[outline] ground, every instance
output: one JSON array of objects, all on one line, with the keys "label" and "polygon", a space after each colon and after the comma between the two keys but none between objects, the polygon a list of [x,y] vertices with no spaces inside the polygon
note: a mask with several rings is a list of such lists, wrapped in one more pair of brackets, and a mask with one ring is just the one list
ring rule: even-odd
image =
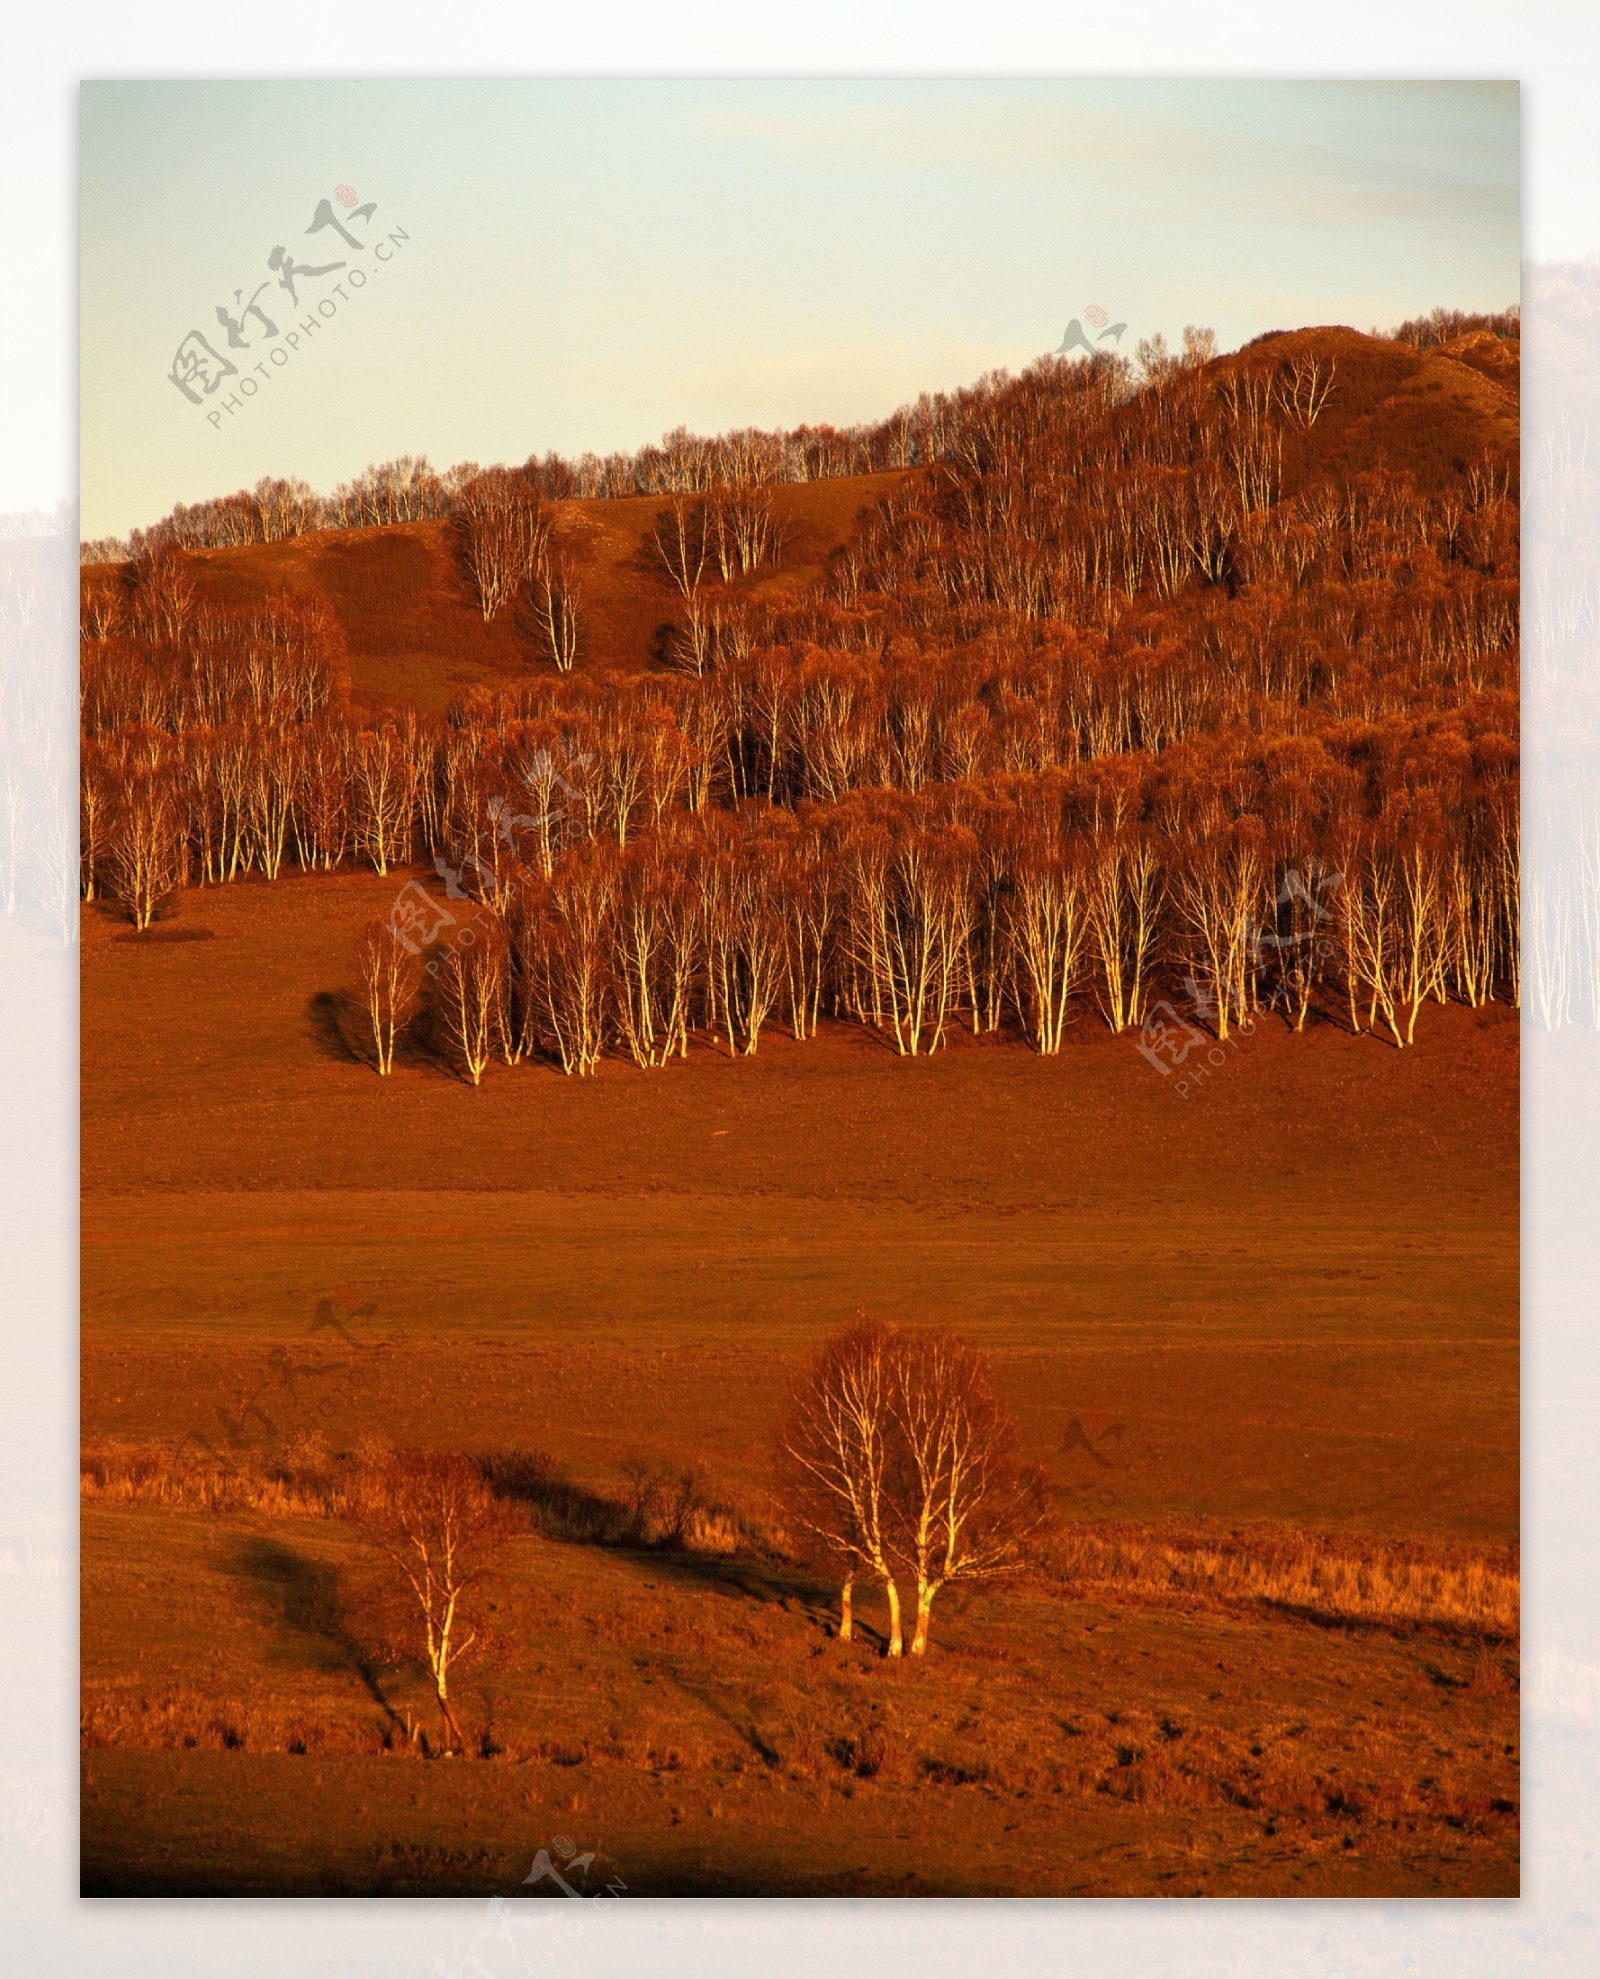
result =
[{"label": "ground", "polygon": [[[764,1441],[797,1356],[857,1311],[960,1328],[984,1345],[1071,1528],[1123,1533],[1150,1558],[1311,1544],[1349,1561],[1412,1560],[1421,1572],[1515,1574],[1518,1513],[1517,1027],[1505,1010],[1426,1009],[1411,1052],[1319,1022],[1300,1037],[1268,1018],[1206,1068],[1165,1073],[1086,1013],[1057,1060],[987,1038],[911,1064],[852,1028],[802,1044],[769,1033],[752,1062],[706,1051],[654,1074],[609,1061],[592,1082],[497,1065],[475,1091],[419,1056],[382,1082],[346,1047],[338,1013],[356,931],[402,884],[369,874],[185,893],[151,939],[90,910],[83,965],[83,1428],[87,1448],[351,1449],[364,1434],[485,1454],[540,1449],[574,1490],[615,1497],[626,1459],[694,1467],[747,1535],[771,1528]],[[431,1722],[416,1667],[379,1657],[366,1618],[377,1566],[343,1521],[237,1507],[213,1513],[106,1491],[84,1499],[84,1884],[99,1891],[507,1891],[558,1832],[637,1892],[1514,1894],[1517,1886],[1516,1628],[1471,1626],[1453,1611],[1357,1614],[1199,1572],[1128,1583],[1065,1566],[1013,1588],[945,1597],[925,1667],[886,1664],[870,1592],[857,1644],[831,1639],[829,1589],[765,1546],[677,1554],[535,1530],[513,1540],[497,1592],[496,1644],[460,1678],[475,1756],[429,1764],[398,1727]]]}]

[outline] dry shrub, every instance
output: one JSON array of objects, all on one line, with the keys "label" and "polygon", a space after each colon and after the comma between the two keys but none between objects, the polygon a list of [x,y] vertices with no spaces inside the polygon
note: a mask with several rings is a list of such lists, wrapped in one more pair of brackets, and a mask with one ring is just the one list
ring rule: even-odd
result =
[{"label": "dry shrub", "polygon": [[846,1771],[861,1779],[893,1778],[901,1771],[905,1755],[903,1743],[882,1723],[874,1721],[863,1725],[853,1732],[839,1736],[830,1742],[829,1749],[836,1762]]},{"label": "dry shrub", "polygon": [[[333,1453],[315,1432],[290,1438],[271,1451],[230,1451],[193,1438],[178,1446],[107,1438],[84,1447],[80,1460],[80,1496],[110,1502],[141,1502],[225,1512],[251,1511],[280,1517],[346,1518],[355,1510],[358,1478],[378,1476],[395,1453],[384,1439],[365,1434],[352,1455]],[[631,1460],[623,1466],[624,1490],[614,1497],[571,1482],[543,1452],[515,1450],[473,1460],[496,1498],[521,1510],[531,1530],[546,1538],[582,1545],[633,1545],[711,1555],[777,1557],[781,1550],[770,1525],[754,1510],[714,1497],[699,1470]]]},{"label": "dry shrub", "polygon": [[541,1738],[531,1741],[508,1740],[497,1744],[497,1752],[517,1762],[540,1764],[564,1769],[593,1768],[672,1772],[708,1768],[720,1757],[717,1748],[694,1729],[673,1723],[645,1719],[623,1726],[615,1725],[603,1736],[592,1739],[579,1736]]},{"label": "dry shrub", "polygon": [[1404,1543],[1380,1543],[1272,1527],[1219,1538],[1135,1525],[1079,1525],[1061,1532],[1047,1557],[1047,1577],[1063,1592],[1138,1600],[1188,1599],[1225,1604],[1267,1603],[1318,1619],[1382,1625],[1422,1625],[1471,1632],[1491,1641],[1515,1641],[1519,1627],[1520,1572],[1515,1548],[1484,1554]]},{"label": "dry shrub", "polygon": [[249,1511],[284,1517],[341,1518],[351,1509],[349,1467],[328,1452],[319,1436],[293,1437],[274,1453],[222,1452],[196,1442],[183,1446],[108,1440],[84,1447],[80,1460],[80,1496],[114,1502],[146,1502],[218,1512]]},{"label": "dry shrub", "polygon": [[772,1556],[777,1550],[771,1530],[757,1514],[712,1496],[701,1471],[632,1456],[619,1466],[623,1488],[614,1496],[580,1486],[563,1477],[550,1457],[540,1452],[514,1451],[483,1457],[480,1467],[493,1490],[525,1507],[534,1530],[549,1538],[576,1544],[621,1545],[719,1555],[750,1554]]}]

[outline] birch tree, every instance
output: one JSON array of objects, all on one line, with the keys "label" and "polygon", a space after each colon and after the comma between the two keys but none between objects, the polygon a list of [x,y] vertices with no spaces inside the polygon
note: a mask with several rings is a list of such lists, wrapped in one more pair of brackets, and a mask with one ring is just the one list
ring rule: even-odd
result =
[{"label": "birch tree", "polygon": [[875,1320],[861,1320],[823,1345],[793,1384],[774,1441],[778,1494],[785,1513],[802,1539],[834,1565],[840,1589],[839,1640],[850,1641],[854,1631],[853,1595],[857,1578],[868,1577],[883,1587],[888,1603],[888,1656],[900,1657],[903,1647],[900,1594],[889,1552],[889,1497],[892,1371],[899,1338],[895,1330]]},{"label": "birch tree", "polygon": [[464,1457],[423,1452],[398,1452],[366,1470],[359,1481],[355,1504],[361,1526],[386,1556],[398,1579],[441,1714],[449,1749],[460,1751],[465,1739],[450,1697],[451,1673],[480,1640],[479,1597],[510,1524],[504,1504],[490,1490],[477,1467]]},{"label": "birch tree", "polygon": [[380,1076],[387,1076],[392,1068],[396,1039],[415,1010],[422,976],[422,963],[415,947],[401,940],[391,922],[376,916],[367,923],[358,945],[357,958],[363,1007],[373,1040],[375,1068]]},{"label": "birch tree", "polygon": [[456,512],[462,540],[462,557],[474,586],[483,620],[492,620],[509,604],[542,564],[549,536],[549,516],[525,477],[505,468],[494,468],[471,479],[457,497]]},{"label": "birch tree", "polygon": [[906,1331],[896,1335],[890,1347],[889,1413],[891,1417],[888,1552],[916,1582],[916,1619],[910,1654],[925,1654],[934,1602],[947,1585],[1014,1574],[1027,1564],[1029,1544],[1046,1522],[1048,1499],[1041,1471],[1017,1461],[1015,1420],[994,1390],[985,1355],[957,1334]]}]

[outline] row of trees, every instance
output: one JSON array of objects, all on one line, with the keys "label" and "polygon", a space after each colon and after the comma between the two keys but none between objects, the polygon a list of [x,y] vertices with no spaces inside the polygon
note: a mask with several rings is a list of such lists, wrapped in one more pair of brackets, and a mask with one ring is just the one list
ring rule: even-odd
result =
[{"label": "row of trees", "polygon": [[[1472,692],[1447,716],[1418,712],[1379,721],[1333,719],[1315,700],[1291,727],[1230,722],[1223,690],[1174,638],[1134,652],[1063,640],[997,663],[987,652],[925,657],[911,641],[894,640],[875,666],[863,655],[811,647],[762,649],[700,682],[637,676],[472,697],[443,722],[415,712],[369,727],[326,698],[336,662],[274,640],[195,650],[171,659],[110,643],[85,651],[82,760],[84,893],[101,890],[101,854],[118,813],[143,785],[163,796],[175,828],[174,883],[276,874],[285,862],[320,871],[357,858],[381,873],[422,853],[498,873],[514,844],[548,871],[561,842],[602,834],[623,842],[669,817],[760,798],[789,807],[877,789],[919,790],[1062,770],[1129,816],[1155,818],[1170,832],[1222,801],[1234,815],[1294,816],[1311,848],[1324,852],[1334,817],[1376,818],[1402,789],[1437,788],[1448,816],[1472,809],[1474,791],[1515,774],[1516,703],[1500,692]],[[1258,646],[1254,661],[1270,669],[1275,649]]]},{"label": "row of trees", "polygon": [[183,630],[171,644],[114,636],[85,639],[82,699],[86,767],[101,754],[151,770],[164,760],[197,789],[213,772],[206,767],[243,750],[316,763],[319,792],[330,775],[344,786],[306,802],[353,814],[351,763],[368,735],[401,757],[411,837],[432,851],[494,792],[520,810],[554,769],[588,830],[607,817],[625,838],[637,814],[761,795],[787,804],[883,785],[906,788],[1197,747],[1239,756],[1311,742],[1313,753],[1348,759],[1400,732],[1439,726],[1429,711],[1453,706],[1470,736],[1494,729],[1511,750],[1516,706],[1499,681],[1515,666],[1515,587],[1497,591],[1430,599],[1412,586],[1402,609],[1384,613],[1385,592],[1254,594],[1197,621],[1174,610],[1142,624],[1138,637],[1041,627],[1026,635],[1001,629],[952,648],[818,599],[786,607],[753,606],[723,626],[726,660],[704,678],[632,677],[538,684],[466,698],[443,723],[413,714],[367,730],[344,707],[342,639],[325,606],[279,601],[249,612],[170,602]]},{"label": "row of trees", "polygon": [[376,1070],[390,1071],[399,1039],[414,1031],[476,1086],[492,1063],[541,1059],[584,1077],[611,1051],[651,1069],[686,1054],[693,1037],[732,1055],[752,1055],[770,1025],[807,1040],[825,1015],[864,1024],[908,1057],[939,1050],[953,1026],[1016,1033],[1043,1055],[1058,1053],[1077,1018],[1090,1010],[1115,1033],[1141,1025],[1160,991],[1178,995],[1218,1037],[1267,1008],[1302,1029],[1314,1008],[1408,1046],[1424,1003],[1519,998],[1517,815],[1504,790],[1462,822],[1425,803],[1397,806],[1376,822],[1344,821],[1325,856],[1255,817],[1215,818],[1180,841],[1088,801],[1066,778],[1017,779],[1003,792],[876,793],[796,813],[762,805],[678,820],[628,842],[592,837],[563,850],[550,867],[514,865],[445,901],[409,882],[390,916],[371,921],[358,946],[354,1000]]},{"label": "row of trees", "polygon": [[[685,762],[717,796],[769,795],[789,802],[877,783],[904,786],[1165,747],[1219,732],[1244,730],[1261,737],[1307,734],[1513,694],[1517,659],[1515,586],[1500,582],[1468,592],[1412,590],[1388,613],[1369,586],[1293,597],[1266,589],[1200,616],[1172,611],[1145,620],[1136,636],[1042,626],[1024,634],[1003,627],[956,645],[822,600],[778,608],[750,600],[701,620],[721,658],[711,671],[686,679],[667,674],[531,682],[512,691],[468,696],[445,723],[421,721],[416,746],[441,762],[464,733],[488,754],[514,748],[530,722],[573,735],[573,757],[592,756],[626,726],[650,752],[660,729],[675,728]],[[355,726],[341,701],[342,642],[325,609],[274,604],[250,613],[198,607],[181,643],[157,646],[123,636],[86,640],[82,666],[82,728],[87,741],[134,729],[180,738],[189,730],[246,725],[285,731],[323,717],[336,730]],[[418,777],[437,774],[419,755]]]},{"label": "row of trees", "polygon": [[1424,316],[1408,319],[1388,333],[1392,339],[1419,350],[1433,349],[1475,331],[1485,332],[1507,341],[1520,341],[1520,305],[1515,305],[1501,312],[1470,312],[1438,307]]},{"label": "row of trees", "polygon": [[[735,434],[713,468],[687,450],[644,548],[683,606],[669,674],[570,680],[577,606],[540,473],[471,470],[452,488],[450,511],[486,617],[516,606],[542,616],[556,675],[464,699],[447,717],[360,718],[348,707],[338,624],[319,606],[279,600],[243,613],[220,607],[170,541],[84,586],[83,886],[119,896],[142,927],[173,887],[362,861],[381,874],[430,855],[464,921],[482,919],[481,963],[449,941],[430,959],[429,1019],[464,1065],[543,1052],[580,1073],[613,1048],[655,1065],[700,1033],[749,1050],[775,1012],[801,1037],[824,1011],[872,1024],[909,1055],[937,1046],[952,1022],[1016,1025],[1047,1052],[1088,999],[1116,1029],[1141,1020],[1152,982],[1185,983],[1219,1030],[1268,996],[1305,1015],[1317,998],[1407,1042],[1429,997],[1516,995],[1516,507],[1513,462],[1402,421],[1397,453],[1331,480],[1315,449],[1341,448],[1416,368],[1400,346],[1338,346],[1307,333],[1218,366],[1197,333],[1178,360],[1148,349],[1137,394],[1114,364],[1046,365],[927,412],[939,464],[874,507],[811,595],[760,597],[738,584],[778,551],[770,453]],[[432,499],[416,463],[383,481],[383,515]]]},{"label": "row of trees", "polygon": [[1057,378],[1029,372],[998,394],[959,456],[885,498],[837,564],[838,595],[940,634],[986,621],[1116,624],[1170,598],[1264,586],[1287,597],[1328,590],[1345,612],[1394,627],[1397,647],[1416,645],[1415,627],[1440,609],[1468,612],[1491,652],[1514,646],[1518,529],[1514,457],[1491,451],[1439,454],[1403,433],[1359,472],[1328,476],[1325,443],[1396,390],[1411,359],[1355,356],[1323,360],[1314,348],[1201,372],[1184,370],[1128,399],[1103,393],[1086,365]]}]

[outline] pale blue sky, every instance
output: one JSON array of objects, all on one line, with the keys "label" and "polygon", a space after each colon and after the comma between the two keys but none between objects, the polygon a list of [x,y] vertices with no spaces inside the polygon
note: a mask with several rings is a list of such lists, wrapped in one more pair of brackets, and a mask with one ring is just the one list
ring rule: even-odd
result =
[{"label": "pale blue sky", "polygon": [[[81,105],[82,529],[112,533],[270,473],[300,473],[321,489],[396,452],[425,452],[439,465],[636,446],[681,422],[699,430],[876,417],[925,388],[949,388],[1054,347],[1067,320],[1097,301],[1137,336],[1209,322],[1227,347],[1267,329],[1317,322],[1387,324],[1436,305],[1501,308],[1518,293],[1519,126],[1515,84],[410,82],[85,84]],[[167,378],[177,344],[193,328],[226,351],[215,308],[266,279],[274,245],[306,264],[370,260],[304,228],[338,184],[377,204],[372,226],[410,239],[218,429],[207,419],[237,381],[197,408]],[[335,278],[305,281],[298,314],[275,284],[261,298],[285,333]]]}]

